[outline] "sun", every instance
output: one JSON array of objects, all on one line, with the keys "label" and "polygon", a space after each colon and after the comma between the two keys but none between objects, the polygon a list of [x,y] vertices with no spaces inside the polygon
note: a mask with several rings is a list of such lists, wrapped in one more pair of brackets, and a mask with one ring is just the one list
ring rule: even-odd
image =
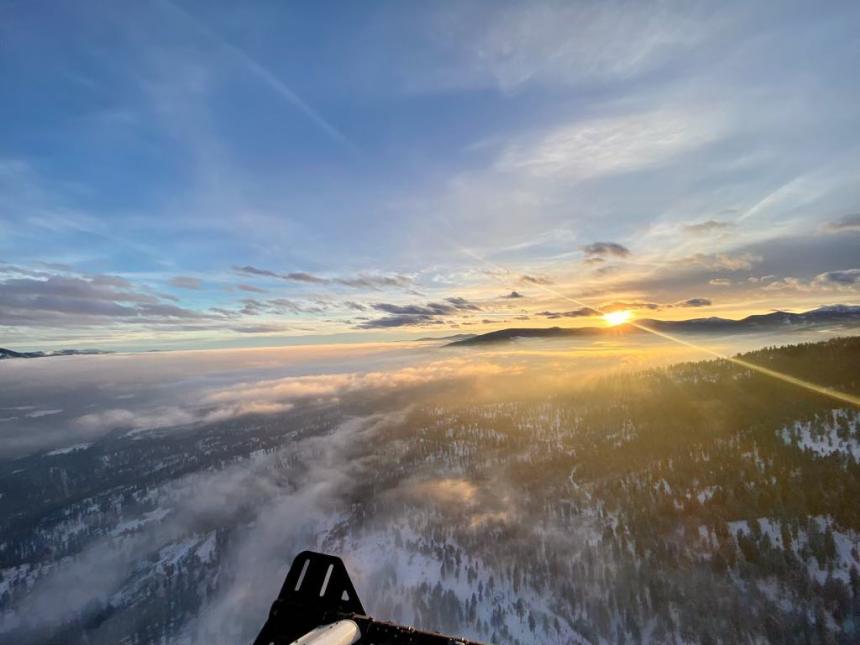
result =
[{"label": "sun", "polygon": [[603,316],[604,321],[610,326],[616,326],[629,321],[632,317],[632,312],[628,310],[621,310],[605,313]]}]

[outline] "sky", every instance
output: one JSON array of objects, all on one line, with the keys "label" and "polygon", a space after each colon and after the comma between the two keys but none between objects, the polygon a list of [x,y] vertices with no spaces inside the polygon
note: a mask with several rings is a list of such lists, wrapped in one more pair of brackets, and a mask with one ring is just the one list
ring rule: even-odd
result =
[{"label": "sky", "polygon": [[799,311],[827,304],[860,302],[860,95],[855,62],[860,59],[860,6],[856,3],[443,2],[239,3],[166,0],[135,2],[0,0],[0,346],[21,350],[79,347],[132,350],[372,342],[485,331],[505,326],[598,325],[594,310],[628,309],[642,318],[738,317],[778,309]]}]

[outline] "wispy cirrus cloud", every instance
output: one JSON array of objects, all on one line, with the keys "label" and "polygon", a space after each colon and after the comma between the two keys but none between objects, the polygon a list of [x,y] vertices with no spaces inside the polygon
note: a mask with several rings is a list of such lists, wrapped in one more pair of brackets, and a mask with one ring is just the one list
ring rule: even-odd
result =
[{"label": "wispy cirrus cloud", "polygon": [[536,285],[549,285],[554,283],[549,277],[539,275],[523,274],[518,279],[519,283],[529,285],[527,284]]},{"label": "wispy cirrus cloud", "polygon": [[716,114],[656,111],[642,114],[630,114],[583,121],[563,126],[539,135],[533,140],[510,144],[503,150],[494,167],[502,173],[524,173],[536,177],[560,177],[568,179],[584,179],[637,170],[662,164],[681,154],[717,139],[721,129]]},{"label": "wispy cirrus cloud", "polygon": [[368,307],[366,305],[353,301],[344,301],[343,306],[351,310],[356,311],[366,311]]},{"label": "wispy cirrus cloud", "polygon": [[291,327],[281,324],[263,324],[259,325],[246,325],[230,327],[230,331],[242,334],[259,334],[282,333],[289,331]]},{"label": "wispy cirrus cloud", "polygon": [[823,231],[830,233],[853,233],[860,232],[860,214],[852,214],[835,221],[829,222],[823,226]]},{"label": "wispy cirrus cloud", "polygon": [[860,290],[860,267],[842,270],[828,271],[807,279],[794,276],[787,276],[780,278],[770,276],[760,279],[761,289],[766,292],[785,293],[797,292],[809,294],[820,293],[824,294],[843,293],[855,296]]},{"label": "wispy cirrus cloud", "polygon": [[725,231],[732,228],[733,224],[729,222],[711,219],[704,221],[690,224],[686,224],[681,227],[683,232],[689,235],[698,236],[702,236]]},{"label": "wispy cirrus cloud", "polygon": [[760,262],[762,258],[760,255],[744,252],[734,253],[728,252],[726,253],[699,253],[679,259],[674,264],[679,267],[693,268],[694,267],[717,271],[723,270],[732,272],[737,271],[747,271],[751,269],[755,263]]},{"label": "wispy cirrus cloud", "polygon": [[[709,37],[710,32],[695,11],[683,14],[662,8],[628,5],[621,12],[616,5],[597,3],[555,4],[551,2],[478,6],[464,5],[430,5],[417,14],[423,18],[415,30],[408,30],[408,39],[403,46],[404,55],[399,63],[404,69],[397,78],[409,92],[446,92],[480,89],[493,89],[511,93],[530,87],[574,87],[582,83],[603,83],[629,79],[665,64],[699,45]],[[412,56],[409,51],[416,41],[435,56]]]},{"label": "wispy cirrus cloud", "polygon": [[282,279],[295,282],[300,282],[314,284],[326,284],[330,281],[326,279],[307,272],[290,272],[277,276]]},{"label": "wispy cirrus cloud", "polygon": [[456,315],[466,312],[481,312],[481,307],[460,297],[450,297],[441,302],[432,302],[422,305],[402,305],[387,303],[377,303],[372,305],[373,309],[391,315],[362,322],[355,326],[360,329],[379,329],[410,326],[420,326],[440,324],[440,317]]},{"label": "wispy cirrus cloud", "polygon": [[641,309],[652,310],[658,310],[662,308],[662,305],[654,302],[636,301],[612,301],[601,305],[600,310],[604,312],[611,312],[630,309],[631,310]]},{"label": "wispy cirrus cloud", "polygon": [[397,274],[376,274],[362,273],[355,276],[337,277],[324,277],[309,272],[299,271],[280,273],[248,265],[243,266],[234,266],[232,270],[241,275],[259,277],[272,278],[291,282],[320,285],[339,285],[357,289],[368,289],[377,290],[382,288],[391,287],[403,288],[411,284],[413,280],[408,276]]},{"label": "wispy cirrus cloud", "polygon": [[672,306],[677,307],[702,307],[711,306],[712,302],[710,299],[701,297],[692,298],[674,303]]},{"label": "wispy cirrus cloud", "polygon": [[571,318],[575,318],[601,315],[599,311],[588,307],[583,307],[578,309],[566,311],[542,311],[535,314],[535,315],[544,317],[550,319]]},{"label": "wispy cirrus cloud", "polygon": [[199,278],[186,276],[175,276],[168,281],[170,285],[181,289],[198,290],[202,288],[203,282]]},{"label": "wispy cirrus cloud", "polygon": [[0,325],[44,327],[59,326],[92,326],[108,322],[154,324],[173,322],[179,320],[206,319],[214,316],[166,302],[162,296],[136,288],[131,282],[121,277],[108,275],[74,276],[55,274],[47,274],[39,277],[10,278],[0,281]]},{"label": "wispy cirrus cloud", "polygon": [[260,287],[254,285],[244,284],[239,284],[237,287],[239,290],[252,293],[265,293],[268,291]]},{"label": "wispy cirrus cloud", "polygon": [[253,276],[277,278],[282,278],[281,275],[272,271],[248,265],[243,266],[234,266],[233,269],[236,273],[249,276]]},{"label": "wispy cirrus cloud", "polygon": [[823,283],[828,283],[843,286],[860,284],[860,269],[855,268],[844,270],[826,272],[816,276],[816,282]]},{"label": "wispy cirrus cloud", "polygon": [[589,258],[602,258],[606,256],[625,258],[631,255],[630,249],[618,243],[612,242],[595,242],[582,247],[583,253]]}]

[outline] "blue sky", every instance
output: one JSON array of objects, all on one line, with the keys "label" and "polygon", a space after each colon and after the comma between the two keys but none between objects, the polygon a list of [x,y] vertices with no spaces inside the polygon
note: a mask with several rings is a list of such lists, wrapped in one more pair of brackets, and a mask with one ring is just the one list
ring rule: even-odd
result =
[{"label": "blue sky", "polygon": [[150,2],[0,2],[0,340],[16,349],[63,346],[194,347],[391,339],[491,329],[510,324],[594,324],[584,305],[672,317],[727,315],[855,301],[860,284],[860,95],[855,64],[860,58],[860,7],[855,3],[452,3],[230,3],[161,0]]}]

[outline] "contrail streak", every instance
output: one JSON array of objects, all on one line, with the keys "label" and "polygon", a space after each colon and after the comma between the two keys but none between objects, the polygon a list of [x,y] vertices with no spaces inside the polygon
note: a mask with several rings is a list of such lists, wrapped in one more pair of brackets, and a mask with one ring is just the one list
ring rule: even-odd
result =
[{"label": "contrail streak", "polygon": [[348,149],[353,153],[358,153],[357,147],[341,132],[305,101],[272,72],[254,59],[241,48],[223,37],[184,8],[170,0],[161,0],[162,4],[181,16],[199,32],[215,42],[245,66],[250,73],[260,80],[283,99],[303,114],[329,136],[332,140]]}]

